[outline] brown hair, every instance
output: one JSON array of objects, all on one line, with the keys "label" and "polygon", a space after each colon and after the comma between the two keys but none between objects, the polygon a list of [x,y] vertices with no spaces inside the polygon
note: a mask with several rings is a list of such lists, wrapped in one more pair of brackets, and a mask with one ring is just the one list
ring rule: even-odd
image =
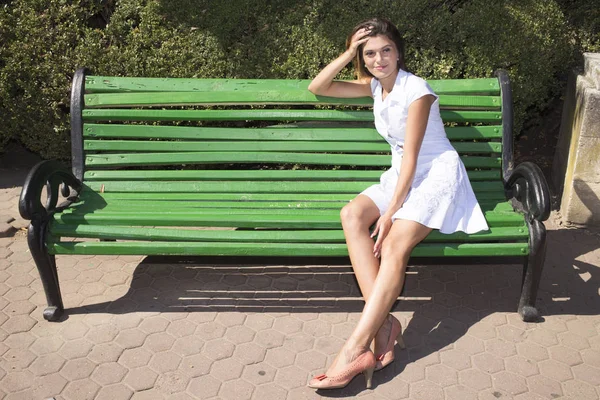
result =
[{"label": "brown hair", "polygon": [[[369,32],[364,36],[371,37],[380,35],[384,35],[394,43],[397,49],[399,56],[397,67],[400,69],[406,70],[404,48],[404,41],[396,26],[388,20],[383,18],[373,18],[360,23],[355,27],[353,29],[346,39],[346,48],[349,48],[352,37],[358,30],[365,28],[369,29]],[[363,43],[358,47],[356,56],[353,62],[357,79],[362,79],[373,76],[367,69],[364,64],[364,59],[362,51],[364,47],[365,43]]]}]

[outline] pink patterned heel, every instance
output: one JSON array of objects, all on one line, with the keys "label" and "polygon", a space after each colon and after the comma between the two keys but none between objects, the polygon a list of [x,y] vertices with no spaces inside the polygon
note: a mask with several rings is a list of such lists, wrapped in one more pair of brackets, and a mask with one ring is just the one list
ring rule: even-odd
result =
[{"label": "pink patterned heel", "polygon": [[377,356],[377,364],[375,368],[375,372],[385,367],[393,362],[395,358],[394,351],[394,345],[397,340],[400,349],[405,349],[406,347],[403,339],[402,332],[402,328],[400,322],[393,316],[389,313],[388,318],[392,325],[388,341],[385,352]]},{"label": "pink patterned heel", "polygon": [[309,382],[308,386],[315,389],[336,389],[343,388],[349,384],[356,376],[362,373],[365,377],[366,388],[371,388],[372,384],[372,378],[376,362],[374,355],[370,350],[358,356],[354,361],[347,366],[347,368],[337,375],[330,377],[324,374],[316,376]]}]

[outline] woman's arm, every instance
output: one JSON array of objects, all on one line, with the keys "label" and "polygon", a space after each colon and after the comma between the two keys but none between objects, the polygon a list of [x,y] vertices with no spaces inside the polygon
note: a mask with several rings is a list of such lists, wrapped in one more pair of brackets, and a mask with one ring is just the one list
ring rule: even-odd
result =
[{"label": "woman's arm", "polygon": [[402,206],[407,196],[415,176],[418,156],[424,136],[427,125],[431,107],[436,98],[432,95],[425,95],[412,103],[409,107],[407,119],[403,154],[401,162],[401,166],[397,184],[391,201],[388,209],[378,222],[372,236],[379,234],[374,247],[375,256],[379,256],[381,245],[391,227],[392,221],[392,217]]},{"label": "woman's arm", "polygon": [[359,45],[367,41],[369,38],[364,36],[367,31],[363,29],[356,32],[351,41],[349,48],[336,59],[326,66],[313,80],[308,86],[308,90],[317,95],[348,98],[372,96],[370,85],[370,81],[333,81],[337,75],[355,56]]}]

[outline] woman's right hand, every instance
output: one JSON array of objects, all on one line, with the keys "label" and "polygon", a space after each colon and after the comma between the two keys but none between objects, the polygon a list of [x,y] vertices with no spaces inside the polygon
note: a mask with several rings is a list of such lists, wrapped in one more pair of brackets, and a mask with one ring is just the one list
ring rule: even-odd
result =
[{"label": "woman's right hand", "polygon": [[355,57],[357,52],[358,47],[363,43],[364,43],[370,39],[370,36],[367,36],[371,30],[367,28],[361,28],[352,36],[347,51],[352,55],[350,56]]}]

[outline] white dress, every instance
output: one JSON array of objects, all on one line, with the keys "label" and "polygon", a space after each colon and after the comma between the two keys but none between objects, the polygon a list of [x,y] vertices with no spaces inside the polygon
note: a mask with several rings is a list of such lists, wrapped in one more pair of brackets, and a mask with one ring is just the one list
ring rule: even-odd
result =
[{"label": "white dress", "polygon": [[464,166],[457,153],[447,138],[440,114],[438,97],[424,80],[400,69],[393,89],[382,101],[382,87],[379,81],[373,77],[371,84],[374,101],[373,108],[377,132],[391,145],[392,167],[381,175],[380,184],[375,184],[361,193],[372,199],[383,215],[389,206],[397,183],[402,160],[404,139],[409,106],[414,101],[425,95],[434,95],[436,99],[431,108],[425,135],[418,156],[415,176],[406,199],[401,208],[393,215],[392,220],[399,219],[413,220],[433,229],[438,229],[441,233],[448,234],[458,231],[472,233],[489,229],[483,213],[474,194]]}]

